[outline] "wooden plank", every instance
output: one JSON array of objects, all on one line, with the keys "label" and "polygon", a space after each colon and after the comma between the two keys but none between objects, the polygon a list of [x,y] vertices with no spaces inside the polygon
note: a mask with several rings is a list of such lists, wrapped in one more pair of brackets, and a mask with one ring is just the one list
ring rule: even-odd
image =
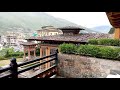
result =
[{"label": "wooden plank", "polygon": [[30,78],[48,78],[52,76],[57,73],[57,67],[58,66],[54,65],[49,68],[39,73],[38,73],[32,77]]}]

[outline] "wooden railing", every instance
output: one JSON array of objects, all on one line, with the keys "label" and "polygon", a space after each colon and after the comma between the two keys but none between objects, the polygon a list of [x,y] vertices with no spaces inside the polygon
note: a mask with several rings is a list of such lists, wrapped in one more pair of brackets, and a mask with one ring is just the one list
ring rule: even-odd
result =
[{"label": "wooden railing", "polygon": [[[12,58],[10,61],[10,65],[8,67],[0,69],[0,74],[7,72],[10,72],[8,74],[2,75],[1,74],[0,78],[20,78],[18,77],[19,75],[19,74],[35,68],[38,67],[39,67],[46,64],[52,62],[50,61],[55,61],[55,63],[51,66],[49,68],[45,69],[39,73],[37,74],[35,74],[31,77],[29,78],[49,78],[54,75],[57,74],[57,70],[58,58],[58,51],[57,49],[55,53],[48,56],[43,57],[38,59],[28,61],[18,64],[16,62],[16,58]],[[23,70],[18,70],[19,67],[25,67],[23,66],[27,66],[26,68],[22,69]],[[45,61],[44,61],[40,63],[41,60],[44,60],[45,60]],[[45,58],[46,60],[47,58],[50,59],[46,61]],[[30,66],[28,67],[27,64],[28,65]],[[33,65],[30,65],[31,64]]]}]

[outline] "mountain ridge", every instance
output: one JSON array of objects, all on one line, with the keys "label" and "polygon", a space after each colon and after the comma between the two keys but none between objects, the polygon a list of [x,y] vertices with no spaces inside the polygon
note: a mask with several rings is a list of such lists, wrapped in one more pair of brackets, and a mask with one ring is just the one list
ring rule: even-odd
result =
[{"label": "mountain ridge", "polygon": [[103,33],[108,33],[112,27],[107,25],[100,25],[102,26],[97,26],[89,29],[96,31]]},{"label": "mountain ridge", "polygon": [[[5,31],[14,31],[19,30],[19,31],[27,33],[32,32],[37,32],[35,31],[41,29],[42,26],[50,26],[48,25],[52,26],[57,27],[62,27],[70,25],[84,27],[79,25],[78,25],[67,20],[59,18],[55,18],[55,17],[48,14],[44,12],[0,12],[0,33],[5,33]],[[89,31],[91,30],[89,29],[88,29]]]}]

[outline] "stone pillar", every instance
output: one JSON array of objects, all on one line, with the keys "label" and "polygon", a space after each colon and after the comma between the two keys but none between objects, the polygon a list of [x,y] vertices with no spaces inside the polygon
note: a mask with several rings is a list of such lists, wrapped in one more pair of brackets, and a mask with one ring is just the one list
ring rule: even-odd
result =
[{"label": "stone pillar", "polygon": [[115,28],[114,38],[116,39],[120,39],[120,28]]}]

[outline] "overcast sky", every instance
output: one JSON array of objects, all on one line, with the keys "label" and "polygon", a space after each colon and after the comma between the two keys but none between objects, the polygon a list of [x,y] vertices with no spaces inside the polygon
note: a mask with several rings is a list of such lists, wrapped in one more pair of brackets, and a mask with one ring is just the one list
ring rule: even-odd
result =
[{"label": "overcast sky", "polygon": [[57,17],[65,19],[77,24],[80,25],[90,28],[98,26],[105,25],[111,26],[105,12],[45,12],[55,17]]}]

